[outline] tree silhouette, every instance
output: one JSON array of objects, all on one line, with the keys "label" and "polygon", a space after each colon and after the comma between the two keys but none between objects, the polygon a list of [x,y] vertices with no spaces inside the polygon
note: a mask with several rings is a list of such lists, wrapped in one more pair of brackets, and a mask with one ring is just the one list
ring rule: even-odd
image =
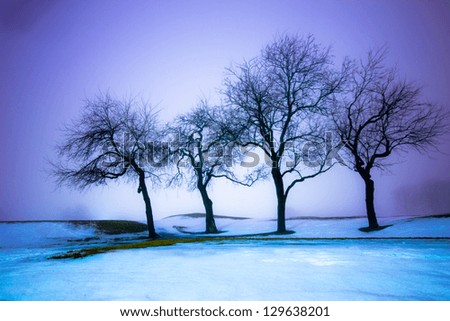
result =
[{"label": "tree silhouette", "polygon": [[375,53],[370,52],[366,62],[354,63],[347,84],[347,88],[335,103],[337,108],[333,116],[335,127],[344,145],[349,157],[350,167],[360,175],[365,185],[365,199],[369,230],[379,228],[374,205],[374,194],[375,188],[371,173],[374,168],[383,169],[390,165],[385,161],[395,151],[405,151],[412,149],[422,151],[431,146],[436,146],[437,138],[448,130],[446,123],[447,116],[441,108],[422,99],[420,89],[415,83],[400,80],[395,70],[384,66],[384,51],[379,51]]},{"label": "tree silhouette", "polygon": [[224,93],[234,116],[231,120],[236,139],[241,145],[258,147],[264,152],[275,187],[277,199],[277,232],[282,233],[286,232],[285,217],[286,200],[293,187],[297,184],[327,171],[331,166],[325,148],[325,138],[326,122],[324,118],[333,94],[337,92],[342,82],[342,76],[333,70],[329,50],[318,45],[312,35],[306,38],[282,36],[264,48],[259,56],[229,69],[229,75],[226,79]]},{"label": "tree silhouette", "polygon": [[162,149],[152,143],[158,138],[157,119],[156,113],[145,103],[137,103],[133,100],[125,101],[113,99],[108,93],[86,101],[81,117],[65,127],[63,131],[64,138],[61,144],[57,145],[57,151],[60,161],[52,163],[52,172],[58,184],[84,189],[94,185],[106,185],[108,181],[126,177],[138,180],[138,193],[142,193],[145,206],[149,237],[154,239],[158,236],[155,230],[151,203],[145,179],[149,178],[154,182],[160,180],[157,172],[161,164],[154,161],[154,157],[163,158]]},{"label": "tree silhouette", "polygon": [[169,184],[175,184],[187,181],[191,189],[196,189],[200,192],[205,210],[205,233],[218,233],[214,218],[213,203],[208,192],[208,188],[214,178],[225,178],[240,185],[251,186],[259,177],[259,171],[253,171],[246,176],[238,175],[232,166],[243,157],[235,148],[234,142],[230,141],[224,126],[225,122],[223,110],[218,107],[212,107],[205,101],[201,101],[192,111],[178,116],[169,126],[169,132],[177,137],[171,149],[172,160],[175,160],[177,171]]}]

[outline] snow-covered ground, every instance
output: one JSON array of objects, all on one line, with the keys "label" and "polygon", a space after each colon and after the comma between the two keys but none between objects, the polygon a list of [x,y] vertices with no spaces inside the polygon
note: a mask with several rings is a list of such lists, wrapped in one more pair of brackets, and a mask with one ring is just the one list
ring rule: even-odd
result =
[{"label": "snow-covered ground", "polygon": [[[381,221],[382,225],[393,224],[390,228],[366,234],[357,230],[367,222],[362,218],[349,219],[296,219],[287,221],[287,227],[297,233],[284,236],[287,240],[233,240],[217,242],[178,244],[174,246],[115,251],[79,259],[47,260],[50,256],[73,249],[129,241],[146,234],[126,235],[101,235],[94,228],[60,222],[20,223],[0,223],[0,300],[450,300],[450,218],[406,218]],[[274,231],[276,221],[267,220],[218,218],[216,222],[219,229],[227,231],[220,235],[248,235]],[[158,232],[187,237],[203,230],[203,219],[199,217],[175,216],[157,221]],[[441,239],[384,239],[391,237],[432,237]],[[308,240],[308,238],[344,238],[350,239],[338,239]]]},{"label": "snow-covered ground", "polygon": [[[390,237],[450,237],[450,217],[421,217],[383,218],[379,219],[380,225],[393,225],[388,228],[379,231],[368,233],[360,231],[359,228],[367,226],[367,219],[363,217],[343,218],[298,218],[288,218],[286,222],[287,229],[296,233],[285,235],[285,237],[308,238],[372,238],[379,237],[383,238]],[[273,232],[276,228],[276,221],[272,219],[245,219],[244,217],[232,218],[223,217],[216,219],[216,224],[219,229],[224,232],[222,235],[249,235]],[[194,216],[185,215],[173,216],[161,220],[157,222],[157,226],[160,232],[175,234],[182,234],[179,230],[191,233],[204,231],[205,225],[204,218]],[[274,237],[280,237],[280,235],[274,235]]]}]

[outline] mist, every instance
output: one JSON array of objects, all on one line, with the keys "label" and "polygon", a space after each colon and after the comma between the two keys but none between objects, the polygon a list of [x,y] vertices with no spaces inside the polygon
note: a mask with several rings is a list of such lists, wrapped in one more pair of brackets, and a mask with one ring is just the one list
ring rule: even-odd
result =
[{"label": "mist", "polygon": [[[61,127],[79,116],[84,100],[106,90],[118,97],[139,96],[159,108],[162,121],[169,121],[178,114],[187,111],[202,97],[216,99],[224,77],[225,68],[253,57],[278,34],[314,34],[319,43],[332,48],[337,63],[346,56],[363,57],[370,49],[387,46],[389,64],[397,67],[399,74],[422,85],[424,97],[450,110],[450,59],[450,3],[446,1],[363,1],[232,1],[50,1],[44,2],[7,0],[0,3],[0,77],[2,81],[0,88],[0,136],[2,152],[0,163],[0,220],[127,219],[144,220],[144,208],[135,183],[112,183],[105,187],[94,187],[84,192],[58,187],[48,173],[48,159],[56,159],[54,146],[61,138]],[[450,134],[442,138],[437,152],[395,154],[388,171],[375,173],[375,203],[380,217],[450,213]],[[357,174],[342,166],[337,166],[330,171],[295,187],[287,203],[287,216],[365,216],[363,182]],[[273,183],[268,180],[247,188],[220,181],[212,185],[211,196],[217,214],[253,217],[275,218],[276,206]],[[200,195],[183,187],[168,189],[156,186],[150,189],[156,219],[171,215],[204,211]]]}]

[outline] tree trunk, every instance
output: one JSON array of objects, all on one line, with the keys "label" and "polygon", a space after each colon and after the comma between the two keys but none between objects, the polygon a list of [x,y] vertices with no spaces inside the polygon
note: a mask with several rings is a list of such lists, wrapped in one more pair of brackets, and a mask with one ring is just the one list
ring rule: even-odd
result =
[{"label": "tree trunk", "polygon": [[201,194],[203,203],[204,205],[206,215],[205,218],[205,227],[206,225],[205,233],[218,233],[218,230],[215,223],[213,211],[213,204],[212,200],[209,198],[206,188],[201,184],[200,183],[198,187]]},{"label": "tree trunk", "polygon": [[147,227],[148,225],[149,238],[156,238],[160,236],[156,233],[154,224],[153,215],[150,198],[148,192],[145,181],[145,174],[140,172],[139,177],[139,191],[143,193],[142,194],[145,204],[146,209]]},{"label": "tree trunk", "polygon": [[272,168],[272,175],[276,190],[277,200],[277,233],[286,233],[285,215],[285,211],[286,199],[284,191],[284,185],[282,176],[279,168]]},{"label": "tree trunk", "polygon": [[379,227],[376,216],[374,205],[374,182],[369,176],[368,178],[364,178],[365,186],[365,196],[366,210],[369,226],[369,228],[374,229]]}]

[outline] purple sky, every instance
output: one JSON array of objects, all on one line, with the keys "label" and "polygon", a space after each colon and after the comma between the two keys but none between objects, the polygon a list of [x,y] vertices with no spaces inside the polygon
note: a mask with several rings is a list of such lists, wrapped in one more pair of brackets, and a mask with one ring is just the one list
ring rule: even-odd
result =
[{"label": "purple sky", "polygon": [[[337,62],[347,55],[354,57],[364,56],[369,49],[385,45],[389,46],[389,62],[397,66],[400,74],[423,85],[425,95],[429,100],[450,107],[450,1],[383,0],[371,1],[300,1],[275,0],[271,1],[177,1],[171,0],[149,1],[42,1],[0,0],[0,126],[1,143],[0,176],[0,220],[28,219],[103,218],[144,219],[142,200],[134,185],[114,184],[104,188],[94,188],[84,193],[56,187],[45,173],[46,159],[54,157],[52,148],[60,137],[59,127],[79,115],[83,99],[107,90],[118,96],[139,95],[163,109],[163,120],[168,121],[178,113],[189,110],[201,96],[214,97],[222,81],[225,67],[256,55],[262,47],[280,33],[314,34],[320,43],[332,46]],[[446,136],[441,148],[442,153],[423,155],[411,152],[384,174],[376,174],[376,205],[380,216],[450,212],[450,136]],[[363,184],[358,175],[344,168],[338,168],[312,181],[298,185],[287,200],[289,215],[364,215]],[[211,195],[217,214],[275,217],[276,204],[271,180],[247,190],[224,183],[215,184]],[[180,189],[151,192],[157,219],[169,215],[203,210],[199,195]]]}]

